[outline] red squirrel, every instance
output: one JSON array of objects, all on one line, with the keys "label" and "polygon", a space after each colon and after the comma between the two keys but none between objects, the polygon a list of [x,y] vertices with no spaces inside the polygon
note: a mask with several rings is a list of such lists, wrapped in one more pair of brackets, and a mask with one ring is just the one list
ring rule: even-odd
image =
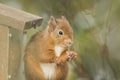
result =
[{"label": "red squirrel", "polygon": [[76,58],[77,54],[75,51],[70,51],[69,49],[73,42],[73,30],[69,23],[67,19],[63,16],[60,18],[55,18],[52,16],[51,16],[49,21],[48,24],[47,28],[46,28],[42,31],[37,32],[31,39],[28,43],[25,49],[24,61],[24,65],[25,71],[26,80],[67,80],[68,68],[68,62],[73,59]]}]

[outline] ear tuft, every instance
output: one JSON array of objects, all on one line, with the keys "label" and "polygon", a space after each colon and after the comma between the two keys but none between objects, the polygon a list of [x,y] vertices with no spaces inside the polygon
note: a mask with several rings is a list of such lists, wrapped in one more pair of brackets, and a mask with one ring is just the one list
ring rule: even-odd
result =
[{"label": "ear tuft", "polygon": [[49,25],[57,26],[56,25],[56,19],[52,16],[51,16],[49,21]]},{"label": "ear tuft", "polygon": [[65,16],[61,16],[63,20],[66,20],[66,17]]},{"label": "ear tuft", "polygon": [[53,21],[55,20],[54,16],[50,16],[50,20]]}]

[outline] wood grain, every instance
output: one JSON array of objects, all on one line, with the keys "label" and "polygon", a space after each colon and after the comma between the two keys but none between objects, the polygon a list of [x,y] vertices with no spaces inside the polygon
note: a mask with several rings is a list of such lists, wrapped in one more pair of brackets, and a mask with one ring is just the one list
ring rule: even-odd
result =
[{"label": "wood grain", "polygon": [[41,17],[34,15],[31,14],[18,9],[4,5],[5,4],[0,4],[0,24],[1,24],[14,28],[21,30],[28,29],[32,27],[40,26],[42,21],[42,17]]}]

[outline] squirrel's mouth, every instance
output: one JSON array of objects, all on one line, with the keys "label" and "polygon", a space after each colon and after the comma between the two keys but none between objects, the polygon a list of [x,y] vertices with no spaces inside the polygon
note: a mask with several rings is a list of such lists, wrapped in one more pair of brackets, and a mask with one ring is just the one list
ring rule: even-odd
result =
[{"label": "squirrel's mouth", "polygon": [[62,45],[60,46],[66,49],[71,47],[71,45],[66,44],[64,44]]},{"label": "squirrel's mouth", "polygon": [[70,43],[68,42],[62,42],[64,43],[56,44],[66,49],[70,48],[72,45],[71,41]]}]

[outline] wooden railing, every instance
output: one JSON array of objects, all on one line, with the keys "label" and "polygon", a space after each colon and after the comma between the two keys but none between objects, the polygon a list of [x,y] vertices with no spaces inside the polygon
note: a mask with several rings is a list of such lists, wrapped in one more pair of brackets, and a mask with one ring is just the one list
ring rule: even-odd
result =
[{"label": "wooden railing", "polygon": [[19,80],[18,77],[18,73],[19,71],[21,58],[23,46],[22,46],[23,32],[27,29],[29,29],[33,27],[40,26],[42,22],[42,17],[36,16],[18,9],[7,6],[3,4],[0,4],[0,80]]}]

